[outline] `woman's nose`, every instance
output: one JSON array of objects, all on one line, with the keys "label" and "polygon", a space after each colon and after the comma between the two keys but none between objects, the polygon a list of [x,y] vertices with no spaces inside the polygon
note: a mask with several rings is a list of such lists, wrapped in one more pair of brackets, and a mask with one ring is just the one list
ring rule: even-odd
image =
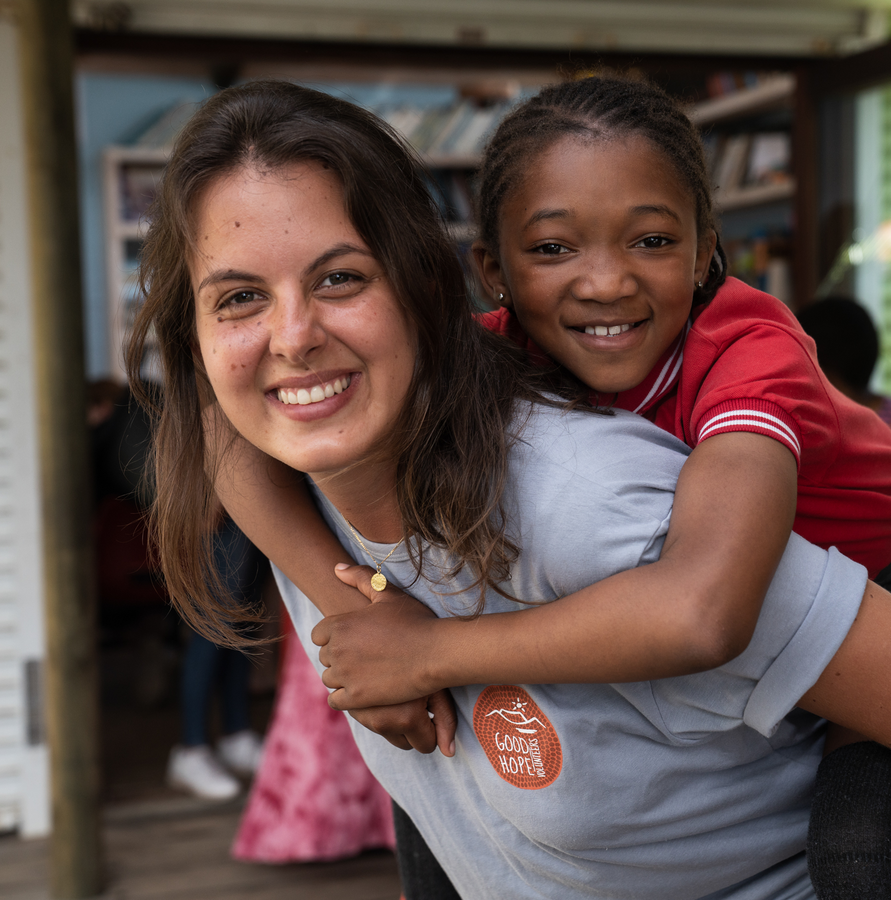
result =
[{"label": "woman's nose", "polygon": [[277,298],[268,318],[269,336],[269,350],[271,354],[293,362],[307,360],[323,347],[327,339],[327,334],[319,315],[317,304],[311,299],[307,301],[303,297],[295,295]]}]

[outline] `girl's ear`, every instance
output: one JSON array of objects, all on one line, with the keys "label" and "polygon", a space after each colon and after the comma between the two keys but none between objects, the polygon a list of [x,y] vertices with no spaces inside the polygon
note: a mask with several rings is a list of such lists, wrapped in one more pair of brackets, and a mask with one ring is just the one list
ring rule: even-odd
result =
[{"label": "girl's ear", "polygon": [[478,273],[485,293],[496,305],[511,308],[511,298],[500,262],[482,242],[476,241],[471,248]]},{"label": "girl's ear", "polygon": [[712,259],[714,255],[717,242],[717,236],[715,231],[710,229],[704,237],[700,240],[696,258],[696,266],[694,276],[694,284],[707,279]]}]

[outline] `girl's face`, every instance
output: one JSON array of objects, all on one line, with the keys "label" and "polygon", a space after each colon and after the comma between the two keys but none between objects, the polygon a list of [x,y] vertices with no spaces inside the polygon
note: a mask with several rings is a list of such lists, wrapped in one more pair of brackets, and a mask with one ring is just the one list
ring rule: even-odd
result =
[{"label": "girl's face", "polygon": [[198,350],[219,404],[236,429],[251,443],[295,469],[323,478],[350,466],[354,478],[373,449],[389,433],[402,408],[415,365],[415,340],[383,270],[346,215],[339,179],[321,166],[307,161],[270,173],[245,168],[214,181],[199,200],[195,218],[196,251],[189,265],[195,299]]},{"label": "girl's face", "polygon": [[527,334],[547,353],[593,389],[606,394],[638,386],[681,331],[690,314],[695,284],[706,276],[714,248],[714,235],[699,239],[694,204],[665,156],[642,137],[591,142],[565,137],[536,158],[525,177],[507,196],[500,214],[500,260],[479,247],[475,252],[485,283],[511,307]]}]

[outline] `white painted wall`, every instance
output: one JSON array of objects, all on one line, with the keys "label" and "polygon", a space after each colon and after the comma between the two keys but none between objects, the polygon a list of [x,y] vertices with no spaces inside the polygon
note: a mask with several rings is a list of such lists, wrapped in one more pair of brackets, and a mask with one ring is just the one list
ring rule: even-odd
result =
[{"label": "white painted wall", "polygon": [[33,336],[30,291],[24,144],[16,26],[0,5],[0,138],[0,830],[17,829],[22,836],[46,835],[50,822],[48,754],[43,726],[42,667],[45,656],[40,511],[35,407],[37,402],[32,354]]}]

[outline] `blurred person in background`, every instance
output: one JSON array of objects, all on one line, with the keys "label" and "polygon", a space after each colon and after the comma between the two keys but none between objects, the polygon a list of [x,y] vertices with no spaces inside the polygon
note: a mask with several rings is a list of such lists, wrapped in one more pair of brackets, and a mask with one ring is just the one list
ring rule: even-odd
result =
[{"label": "blurred person in background", "polygon": [[891,398],[873,393],[868,386],[879,355],[880,345],[878,333],[868,311],[853,299],[839,296],[831,296],[814,303],[803,310],[798,317],[803,328],[815,341],[820,365],[830,382],[840,391],[852,400],[875,411],[884,422],[891,425]]},{"label": "blurred person in background", "polygon": [[[144,707],[159,705],[170,692],[179,661],[180,743],[171,749],[166,774],[168,785],[205,799],[227,800],[241,792],[240,777],[251,777],[259,767],[263,738],[250,727],[250,659],[234,649],[219,647],[182,624],[169,612],[160,569],[147,536],[146,517],[154,496],[150,462],[151,421],[143,408],[131,400],[131,388],[106,379],[88,385],[88,423],[91,428],[97,582],[100,599],[100,621],[105,643],[134,644],[135,654],[129,655],[132,678],[132,699]],[[213,537],[215,568],[225,590],[241,604],[257,604],[266,569],[264,558],[222,510],[217,513]],[[214,750],[209,741],[210,712],[215,695],[219,697],[221,736]],[[147,382],[146,389],[158,391]]]}]

